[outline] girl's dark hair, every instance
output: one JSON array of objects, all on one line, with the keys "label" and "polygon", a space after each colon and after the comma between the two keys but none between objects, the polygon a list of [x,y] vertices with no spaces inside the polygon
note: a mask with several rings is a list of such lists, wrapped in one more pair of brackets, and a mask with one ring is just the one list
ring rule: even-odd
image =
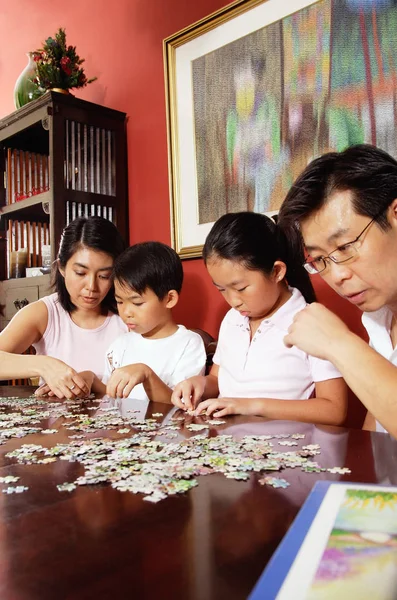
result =
[{"label": "girl's dark hair", "polygon": [[[115,226],[112,222],[104,218],[97,216],[90,217],[80,217],[72,221],[69,225],[64,228],[61,238],[57,257],[58,263],[53,265],[53,287],[57,293],[61,306],[70,313],[74,311],[76,307],[72,302],[69,294],[66,288],[64,278],[60,272],[58,266],[65,268],[68,261],[79,249],[86,248],[105,253],[112,257],[115,260],[120,253],[125,249],[125,242]],[[108,293],[102,302],[102,306],[114,313],[118,313],[114,297],[114,287],[112,285]]]},{"label": "girl's dark hair", "polygon": [[152,241],[136,244],[126,249],[116,260],[114,266],[114,277],[121,285],[125,285],[141,294],[148,288],[152,290],[161,301],[170,290],[175,290],[179,293],[181,291],[183,280],[183,270],[181,260],[178,254],[170,247],[160,242]]},{"label": "girl's dark hair", "polygon": [[308,274],[302,265],[304,261],[303,251],[291,251],[294,247],[272,219],[262,214],[252,212],[227,213],[216,221],[206,239],[203,250],[203,258],[205,263],[213,256],[243,263],[247,269],[260,271],[267,277],[272,271],[275,261],[279,260],[285,263],[287,268],[286,279],[289,285],[298,289],[303,295],[308,303],[315,301],[315,294]]}]

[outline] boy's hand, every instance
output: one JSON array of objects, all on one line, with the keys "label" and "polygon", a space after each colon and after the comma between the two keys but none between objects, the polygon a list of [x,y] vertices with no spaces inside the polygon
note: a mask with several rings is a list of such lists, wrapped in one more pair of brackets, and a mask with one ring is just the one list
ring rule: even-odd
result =
[{"label": "boy's hand", "polygon": [[146,381],[150,375],[151,370],[147,365],[140,363],[129,365],[115,369],[110,378],[106,386],[106,394],[114,398],[127,398],[132,390],[135,386]]},{"label": "boy's hand", "polygon": [[251,414],[249,400],[240,398],[219,398],[215,399],[209,399],[201,402],[197,407],[195,411],[196,416],[204,413],[209,416],[212,415],[216,418],[234,414],[247,415]]},{"label": "boy's hand", "polygon": [[203,395],[205,388],[206,380],[205,376],[195,376],[177,384],[175,387],[171,397],[171,402],[176,406],[184,410],[193,410]]}]

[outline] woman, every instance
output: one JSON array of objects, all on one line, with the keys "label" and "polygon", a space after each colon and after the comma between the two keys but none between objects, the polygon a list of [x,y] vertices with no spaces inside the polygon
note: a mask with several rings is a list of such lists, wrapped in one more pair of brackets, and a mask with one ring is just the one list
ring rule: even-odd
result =
[{"label": "woman", "polygon": [[[74,398],[89,393],[94,374],[101,379],[106,350],[112,341],[128,329],[117,314],[112,278],[113,261],[126,246],[115,226],[109,221],[101,217],[80,217],[69,224],[64,230],[61,239],[57,260],[54,265],[53,278],[54,293],[25,307],[17,313],[9,324],[0,334],[0,375],[2,379],[40,376],[46,385],[45,390],[58,397]],[[22,355],[31,345],[36,349],[36,355]]]}]

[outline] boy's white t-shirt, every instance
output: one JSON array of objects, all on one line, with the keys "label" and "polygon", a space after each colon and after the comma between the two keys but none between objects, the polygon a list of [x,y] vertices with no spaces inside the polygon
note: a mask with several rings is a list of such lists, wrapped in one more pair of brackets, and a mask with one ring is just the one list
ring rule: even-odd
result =
[{"label": "boy's white t-shirt", "polygon": [[[104,375],[102,382],[106,384],[114,370],[120,367],[138,363],[143,363],[150,367],[162,381],[172,389],[180,382],[192,376],[205,374],[206,354],[203,341],[200,335],[186,328],[182,325],[178,325],[178,330],[170,336],[163,338],[150,339],[134,332],[129,332],[117,338],[110,346],[106,354]],[[147,400],[147,396],[142,383],[131,390],[129,397],[136,399]]]}]

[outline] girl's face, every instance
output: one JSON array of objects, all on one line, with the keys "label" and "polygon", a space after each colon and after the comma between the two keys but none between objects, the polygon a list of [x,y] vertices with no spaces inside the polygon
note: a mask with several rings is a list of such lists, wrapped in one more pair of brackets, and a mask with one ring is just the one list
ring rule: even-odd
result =
[{"label": "girl's face", "polygon": [[83,247],[76,251],[70,258],[66,264],[65,268],[59,267],[59,270],[64,278],[66,288],[70,296],[71,301],[78,309],[85,310],[95,310],[100,311],[102,302],[112,286],[112,276],[113,258],[106,253]]},{"label": "girl's face", "polygon": [[211,257],[205,264],[215,286],[222,294],[229,305],[240,312],[244,316],[254,320],[261,320],[272,315],[288,298],[290,294],[284,280],[286,265],[280,261],[275,261],[272,273],[266,276],[260,271],[247,269],[241,262],[215,257]]}]

